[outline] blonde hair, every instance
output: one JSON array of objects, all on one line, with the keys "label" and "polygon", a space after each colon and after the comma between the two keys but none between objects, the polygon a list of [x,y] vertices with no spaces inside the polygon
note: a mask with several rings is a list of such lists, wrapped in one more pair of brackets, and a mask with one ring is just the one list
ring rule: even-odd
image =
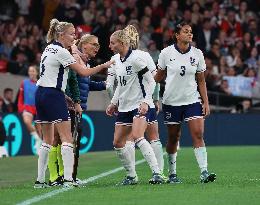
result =
[{"label": "blonde hair", "polygon": [[57,40],[58,36],[62,33],[68,28],[70,27],[74,27],[72,23],[64,22],[60,22],[56,19],[52,19],[50,23],[50,25],[47,35],[47,43],[49,43],[55,40]]},{"label": "blonde hair", "polygon": [[77,45],[79,49],[81,49],[82,45],[86,43],[89,43],[93,38],[97,38],[97,36],[89,34],[87,34],[83,35],[77,42],[76,45]]},{"label": "blonde hair", "polygon": [[127,36],[128,34],[128,36],[130,40],[130,45],[131,49],[138,49],[139,45],[139,34],[135,26],[131,25],[128,25],[127,27],[122,30],[124,31]]},{"label": "blonde hair", "polygon": [[113,36],[118,40],[124,44],[128,46],[129,44],[130,46],[130,39],[126,32],[123,30],[118,30],[114,32],[111,36]]}]

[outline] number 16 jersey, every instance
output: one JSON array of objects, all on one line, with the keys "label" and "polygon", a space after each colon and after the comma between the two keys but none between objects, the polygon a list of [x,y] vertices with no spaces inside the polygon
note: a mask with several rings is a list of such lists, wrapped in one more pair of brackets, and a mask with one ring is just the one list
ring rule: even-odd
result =
[{"label": "number 16 jersey", "polygon": [[[111,67],[108,71],[108,75],[112,75],[116,77],[118,83],[115,94],[117,93],[118,99],[118,108],[119,112],[126,112],[131,111],[139,107],[139,106],[144,100],[147,94],[144,88],[144,84],[147,83],[144,79],[140,71],[147,67],[147,63],[145,59],[141,56],[139,50],[129,50],[128,54],[126,55],[124,59],[120,59],[120,55],[118,54],[114,55],[111,59],[115,60],[115,64],[111,66]],[[148,101],[144,101],[151,107],[155,105],[153,105],[152,94],[151,96]],[[153,94],[154,86],[150,86],[151,92]],[[153,80],[152,73],[151,75],[151,80]]]},{"label": "number 16 jersey", "polygon": [[200,95],[197,89],[196,74],[197,73],[206,71],[206,66],[203,54],[200,50],[190,45],[188,49],[184,54],[179,50],[176,44],[169,46],[162,50],[159,56],[158,63],[158,69],[167,70],[166,84],[162,102],[166,105],[177,106],[192,104],[196,102],[200,102]]}]

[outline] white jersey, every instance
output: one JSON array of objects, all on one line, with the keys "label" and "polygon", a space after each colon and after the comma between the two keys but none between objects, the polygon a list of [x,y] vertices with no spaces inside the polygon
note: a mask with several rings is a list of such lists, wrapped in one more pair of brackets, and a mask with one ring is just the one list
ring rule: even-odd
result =
[{"label": "white jersey", "polygon": [[70,65],[76,63],[76,61],[72,55],[70,54],[68,50],[63,47],[60,43],[56,42],[54,42],[46,47],[41,57],[40,70],[40,78],[37,82],[38,87],[39,86],[46,87],[51,87],[59,89],[65,92],[65,91],[67,84],[68,74]]},{"label": "white jersey", "polygon": [[195,78],[195,74],[200,72],[204,72],[206,70],[206,66],[203,54],[201,50],[194,47],[190,46],[187,52],[183,53],[177,48],[176,44],[169,46],[162,50],[159,56],[158,65],[159,69],[166,70],[167,68],[167,73],[165,89],[162,102],[167,105],[178,106],[192,104],[196,102],[200,102],[200,95],[197,89],[197,83]]},{"label": "white jersey", "polygon": [[119,112],[127,112],[135,109],[139,107],[142,102],[146,102],[150,107],[154,107],[153,101],[152,99],[152,95],[154,88],[155,83],[150,72],[151,78],[151,82],[154,82],[149,89],[149,93],[146,92],[144,87],[148,87],[145,81],[142,77],[139,72],[148,66],[146,60],[140,55],[140,51],[134,50],[130,51],[122,61],[119,54],[114,55],[111,59],[115,60],[115,64],[110,67],[108,71],[108,78],[116,77],[118,84],[112,101],[114,100],[118,101],[118,108]]},{"label": "white jersey", "polygon": [[140,50],[136,50],[136,52],[138,55],[139,56],[145,60],[147,64],[147,67],[152,74],[155,75],[157,70],[156,67],[156,66],[151,56],[148,52]]}]

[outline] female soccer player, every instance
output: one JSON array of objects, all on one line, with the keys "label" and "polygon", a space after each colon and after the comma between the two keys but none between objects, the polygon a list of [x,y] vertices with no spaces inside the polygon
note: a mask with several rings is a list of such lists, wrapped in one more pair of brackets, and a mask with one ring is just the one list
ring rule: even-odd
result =
[{"label": "female soccer player", "polygon": [[40,146],[41,146],[42,140],[37,132],[35,128],[35,126],[39,126],[37,124],[33,127],[32,123],[36,114],[35,99],[35,93],[37,89],[36,82],[37,82],[38,74],[38,70],[36,66],[35,65],[31,65],[28,69],[28,73],[29,79],[26,79],[22,81],[19,91],[18,102],[18,112],[22,114],[22,117],[25,124],[30,134],[34,139],[35,143],[34,147],[37,154],[38,154]]},{"label": "female soccer player", "polygon": [[114,73],[110,73],[110,75],[115,75],[117,79],[118,84],[110,104],[106,111],[108,115],[112,116],[114,112],[118,109],[118,114],[116,120],[113,145],[123,165],[127,172],[127,175],[121,184],[136,184],[138,180],[136,175],[135,168],[131,160],[131,156],[125,146],[127,137],[131,134],[136,144],[140,149],[144,157],[148,163],[153,173],[152,179],[148,183],[154,184],[159,183],[163,183],[163,179],[161,175],[155,155],[151,146],[144,137],[144,133],[147,126],[147,122],[149,119],[150,109],[149,107],[153,106],[152,95],[155,85],[153,77],[147,66],[147,62],[139,54],[139,52],[130,49],[130,40],[125,31],[120,30],[113,33],[110,38],[110,44],[109,46],[112,51],[117,54],[111,58],[115,61],[115,65],[112,65]]},{"label": "female soccer player", "polygon": [[[155,88],[155,90],[153,94],[153,101],[155,105],[152,105],[150,111],[149,120],[146,131],[147,138],[151,145],[155,154],[161,173],[163,173],[164,168],[164,164],[163,151],[161,142],[159,138],[158,127],[157,116],[157,112],[159,112],[159,90],[160,88],[158,83]],[[144,51],[138,50],[139,44],[139,35],[137,29],[132,25],[128,25],[124,30],[124,31],[130,39],[130,46],[132,50],[137,50],[139,56],[143,56],[144,60],[145,58],[147,62],[147,67],[152,74],[155,75],[156,73],[156,67],[152,58],[149,53]],[[126,146],[131,154],[132,163],[135,165],[135,144],[130,134],[126,142]],[[110,74],[110,68],[109,67],[108,72],[109,74],[107,80],[107,89],[111,97],[111,93],[113,93],[114,88],[115,76],[114,76]]]},{"label": "female soccer player", "polygon": [[159,83],[164,77],[167,71],[165,90],[163,97],[163,102],[164,122],[168,128],[168,140],[166,149],[168,154],[169,162],[169,183],[180,183],[180,181],[177,177],[176,170],[177,144],[181,135],[181,121],[187,121],[193,142],[194,152],[201,171],[200,179],[202,183],[213,182],[216,178],[216,174],[207,172],[207,154],[205,144],[203,139],[204,127],[204,118],[210,114],[207,92],[204,75],[206,68],[203,53],[198,49],[190,45],[193,37],[191,26],[184,22],[177,25],[175,32],[175,37],[176,43],[163,49],[159,55],[158,66],[158,70],[154,80]]},{"label": "female soccer player", "polygon": [[111,65],[114,61],[110,61],[90,69],[85,69],[85,66],[79,65],[68,50],[73,45],[75,38],[75,29],[72,23],[60,22],[56,19],[53,19],[50,23],[50,27],[47,36],[47,42],[50,43],[45,49],[41,57],[40,70],[40,78],[37,83],[38,87],[36,94],[36,104],[38,123],[42,124],[43,142],[39,151],[38,166],[38,176],[34,186],[36,188],[43,188],[47,187],[45,180],[45,172],[47,167],[48,155],[52,145],[54,134],[54,122],[62,142],[62,147],[61,149],[64,167],[64,186],[76,186],[77,184],[73,182],[72,175],[74,160],[73,148],[71,130],[71,124],[67,106],[65,100],[64,92],[66,87],[69,68],[74,70],[81,75],[86,76],[94,74]]}]

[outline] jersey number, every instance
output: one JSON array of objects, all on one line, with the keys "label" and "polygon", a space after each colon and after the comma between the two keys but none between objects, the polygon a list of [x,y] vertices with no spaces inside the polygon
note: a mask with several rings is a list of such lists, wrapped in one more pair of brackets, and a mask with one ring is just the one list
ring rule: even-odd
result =
[{"label": "jersey number", "polygon": [[186,70],[185,66],[181,66],[181,71],[180,75],[183,76],[185,75]]},{"label": "jersey number", "polygon": [[126,80],[124,76],[119,76],[119,81],[121,82],[119,82],[121,86],[125,86],[127,81]]},{"label": "jersey number", "polygon": [[45,69],[44,61],[46,60],[47,56],[46,56],[42,59],[41,66],[41,70],[40,77],[42,77],[44,75]]}]

